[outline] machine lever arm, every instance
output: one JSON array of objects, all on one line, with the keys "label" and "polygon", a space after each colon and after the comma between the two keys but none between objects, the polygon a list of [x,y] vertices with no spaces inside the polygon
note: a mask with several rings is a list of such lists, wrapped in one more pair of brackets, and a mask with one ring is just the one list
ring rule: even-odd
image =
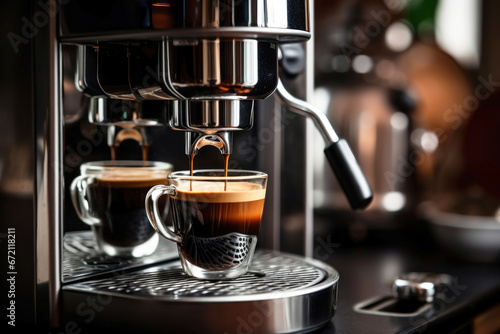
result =
[{"label": "machine lever arm", "polygon": [[301,115],[312,119],[316,127],[320,132],[326,143],[325,154],[341,187],[343,190],[352,209],[356,210],[366,208],[371,201],[373,196],[371,188],[365,176],[355,158],[346,140],[339,138],[333,128],[326,115],[312,105],[302,100],[293,97],[286,89],[280,79],[276,91],[279,101],[293,111]]}]

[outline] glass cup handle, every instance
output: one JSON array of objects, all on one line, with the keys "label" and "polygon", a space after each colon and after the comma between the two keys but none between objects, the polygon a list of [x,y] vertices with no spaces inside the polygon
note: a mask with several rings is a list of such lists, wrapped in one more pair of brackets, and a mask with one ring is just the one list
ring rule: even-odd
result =
[{"label": "glass cup handle", "polygon": [[100,223],[100,220],[90,214],[90,207],[88,202],[86,198],[87,190],[87,186],[95,182],[95,178],[91,176],[81,175],[74,179],[70,187],[71,196],[74,208],[77,214],[82,221],[90,225],[95,225]]},{"label": "glass cup handle", "polygon": [[179,243],[181,242],[181,237],[173,232],[171,229],[164,225],[163,219],[159,213],[158,201],[160,197],[165,195],[176,196],[176,190],[175,186],[157,185],[150,189],[146,196],[145,202],[146,210],[147,215],[150,222],[153,227],[160,235],[169,240]]}]

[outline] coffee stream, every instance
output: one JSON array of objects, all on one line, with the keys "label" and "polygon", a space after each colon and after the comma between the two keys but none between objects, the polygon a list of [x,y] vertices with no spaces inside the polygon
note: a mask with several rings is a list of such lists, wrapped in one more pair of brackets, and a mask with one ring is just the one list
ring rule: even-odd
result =
[{"label": "coffee stream", "polygon": [[[224,174],[226,178],[225,181],[224,187],[224,191],[227,191],[227,185],[228,167],[230,154],[223,154],[224,159],[224,163],[225,167],[224,168],[225,174]],[[192,155],[189,155],[190,175],[191,176],[193,176],[194,172],[194,159],[195,155],[194,154],[190,154]],[[191,179],[190,189],[192,192],[192,181]]]},{"label": "coffee stream", "polygon": [[228,170],[229,156],[231,155],[227,154],[224,154],[225,168],[225,175],[226,179],[225,180],[224,191],[227,191],[227,182]]},{"label": "coffee stream", "polygon": [[[193,176],[194,166],[194,159],[195,155],[194,154],[190,154],[192,155],[189,155],[190,174],[190,176]],[[190,180],[190,191],[194,190],[192,188],[192,180]]]},{"label": "coffee stream", "polygon": [[[141,142],[137,140],[136,132],[129,134],[125,132],[120,132],[120,141],[117,136],[114,144],[110,146],[111,154],[111,161],[117,161],[117,151],[119,146],[123,140],[129,139],[133,139],[137,141],[141,147],[142,151],[142,157],[145,164],[148,160],[149,146],[148,144],[141,144]],[[225,177],[227,178],[228,174],[228,167],[230,154],[223,154],[224,159],[224,163]],[[190,153],[189,157],[190,175],[193,176],[194,166],[194,159],[195,155]],[[227,191],[227,179],[226,179],[225,183],[224,190]],[[192,182],[190,188],[192,191]]]}]

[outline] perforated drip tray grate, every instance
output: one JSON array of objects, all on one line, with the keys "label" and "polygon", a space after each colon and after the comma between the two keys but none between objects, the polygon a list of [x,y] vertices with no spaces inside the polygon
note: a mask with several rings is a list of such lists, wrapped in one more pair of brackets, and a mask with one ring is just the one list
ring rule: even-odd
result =
[{"label": "perforated drip tray grate", "polygon": [[63,282],[70,282],[85,278],[94,277],[101,274],[119,270],[129,269],[178,258],[176,244],[160,238],[158,246],[155,252],[151,255],[139,258],[125,257],[112,257],[98,252],[95,245],[92,231],[65,232],[63,244],[63,255],[62,276]]},{"label": "perforated drip tray grate", "polygon": [[[241,332],[268,333],[302,332],[315,329],[329,322],[333,316],[336,307],[338,274],[333,268],[321,262],[278,252],[259,251],[255,254],[250,271],[242,277],[227,281],[213,281],[196,279],[184,274],[178,261],[111,277],[66,285],[63,289],[64,304],[71,310],[77,308],[85,299],[87,294],[95,294],[103,300],[111,300],[110,304],[104,305],[100,317],[103,326],[122,325],[124,329],[132,331],[135,325],[146,332],[198,333],[202,324],[204,333],[237,333]],[[70,315],[67,320],[75,320]]]},{"label": "perforated drip tray grate", "polygon": [[274,255],[267,253],[257,252],[250,271],[242,277],[228,281],[220,281],[200,280],[189,276],[184,273],[177,262],[108,279],[96,280],[73,285],[74,288],[92,289],[101,293],[110,292],[123,292],[131,295],[148,296],[160,296],[178,298],[182,296],[191,297],[237,296],[241,297],[256,294],[263,294],[277,292],[288,292],[313,286],[325,279],[326,272],[301,260],[283,255]]}]

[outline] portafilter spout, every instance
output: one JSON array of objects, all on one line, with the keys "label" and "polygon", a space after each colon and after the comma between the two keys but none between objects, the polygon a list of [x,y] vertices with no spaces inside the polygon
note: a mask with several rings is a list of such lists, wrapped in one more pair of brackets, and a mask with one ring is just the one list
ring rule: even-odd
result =
[{"label": "portafilter spout", "polygon": [[185,142],[185,146],[186,154],[190,156],[197,154],[199,149],[205,146],[215,146],[225,155],[231,154],[232,150],[232,132],[246,130],[250,129],[253,125],[253,108],[254,104],[253,100],[188,100],[168,101],[168,123],[171,128],[175,130],[186,131]]},{"label": "portafilter spout", "polygon": [[116,160],[117,151],[122,142],[126,140],[135,140],[141,148],[143,160],[148,160],[149,140],[146,128],[154,126],[163,126],[166,121],[166,101],[139,101],[120,99],[113,99],[103,96],[93,96],[90,98],[88,119],[90,123],[107,128],[107,143],[111,151],[111,159]]},{"label": "portafilter spout", "polygon": [[326,147],[324,151],[328,161],[331,166],[336,177],[345,194],[352,209],[364,209],[369,205],[373,197],[372,190],[354,155],[345,139],[340,139],[333,128],[326,115],[312,105],[291,95],[286,89],[280,79],[276,90],[277,96],[281,103],[288,107],[293,111],[312,120],[326,142]]},{"label": "portafilter spout", "polygon": [[186,132],[185,139],[185,151],[187,155],[196,155],[201,148],[205,146],[213,146],[219,149],[222,155],[227,155],[232,153],[232,133],[228,132],[220,132],[211,134],[192,132]]}]

